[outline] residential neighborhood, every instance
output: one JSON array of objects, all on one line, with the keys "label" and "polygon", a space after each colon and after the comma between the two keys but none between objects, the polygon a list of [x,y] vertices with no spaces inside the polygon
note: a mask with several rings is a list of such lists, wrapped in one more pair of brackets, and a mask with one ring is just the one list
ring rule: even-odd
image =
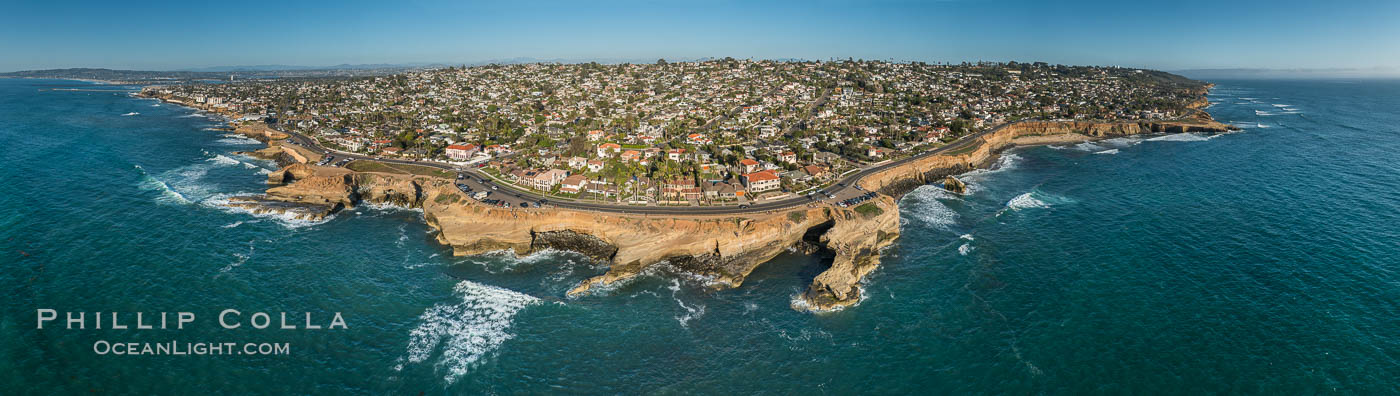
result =
[{"label": "residential neighborhood", "polygon": [[313,137],[320,145],[344,152],[406,160],[435,161],[478,169],[512,186],[562,198],[636,204],[728,205],[789,196],[821,187],[860,167],[917,154],[969,134],[1024,119],[1142,120],[1179,118],[1191,112],[1190,83],[1170,74],[1140,69],[1052,65],[1043,63],[974,63],[952,64],[850,60],[824,61],[758,61],[727,58],[692,62],[658,61],[652,64],[543,63],[455,67],[358,78],[281,79],[151,86],[143,94],[184,102],[240,120],[267,122],[279,129]]}]

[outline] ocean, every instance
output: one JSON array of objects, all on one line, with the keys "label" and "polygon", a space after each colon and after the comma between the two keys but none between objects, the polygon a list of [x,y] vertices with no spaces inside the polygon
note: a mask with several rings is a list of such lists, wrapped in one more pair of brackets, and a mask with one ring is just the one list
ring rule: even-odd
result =
[{"label": "ocean", "polygon": [[[0,386],[5,394],[339,393],[368,394],[458,394],[625,393],[772,394],[1396,393],[1400,369],[1400,114],[1400,80],[1218,81],[1208,111],[1243,130],[1223,135],[1173,134],[1010,150],[991,168],[962,175],[971,191],[962,197],[925,185],[901,199],[902,237],[884,252],[882,267],[867,278],[861,304],[825,315],[794,311],[789,305],[831,258],[787,253],[759,267],[741,288],[713,291],[701,280],[660,267],[632,281],[578,298],[564,297],[569,288],[607,267],[570,252],[453,257],[413,209],[362,206],[316,223],[245,213],[218,205],[230,195],[260,192],[272,163],[234,154],[260,145],[215,129],[221,123],[189,109],[128,95],[135,89],[70,81],[0,79],[0,264]],[[65,329],[58,320],[36,330],[38,309],[61,312],[191,312],[199,318],[184,329]],[[99,355],[98,343],[284,343],[286,355]],[[346,329],[252,329],[254,312],[287,313],[295,324],[328,324],[340,312]],[[242,327],[225,330],[216,319],[224,308],[239,310]]]}]

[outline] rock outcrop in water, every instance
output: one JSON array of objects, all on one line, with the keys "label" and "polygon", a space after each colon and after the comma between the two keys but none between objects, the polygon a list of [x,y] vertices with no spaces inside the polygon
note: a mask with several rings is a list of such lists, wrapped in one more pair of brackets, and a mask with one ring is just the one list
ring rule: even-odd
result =
[{"label": "rock outcrop in water", "polygon": [[285,201],[254,196],[244,196],[240,197],[231,197],[225,206],[243,209],[255,214],[280,214],[292,219],[300,220],[317,221],[324,219],[343,206],[331,204],[321,204]]},{"label": "rock outcrop in water", "polygon": [[960,180],[952,176],[948,176],[943,179],[942,184],[945,190],[958,194],[964,194],[966,191],[966,184]]},{"label": "rock outcrop in water", "polygon": [[794,308],[823,311],[841,308],[858,302],[861,297],[860,283],[866,275],[879,266],[879,250],[894,242],[899,233],[899,216],[894,198],[883,195],[865,205],[872,205],[877,210],[846,210],[833,212],[833,227],[821,236],[821,243],[836,254],[831,267],[817,276],[803,294],[800,302],[794,304]]}]

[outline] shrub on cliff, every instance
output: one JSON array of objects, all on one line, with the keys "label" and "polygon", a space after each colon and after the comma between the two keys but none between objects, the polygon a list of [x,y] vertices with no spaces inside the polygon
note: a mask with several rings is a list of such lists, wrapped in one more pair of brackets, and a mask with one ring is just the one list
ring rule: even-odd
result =
[{"label": "shrub on cliff", "polygon": [[868,218],[877,216],[883,214],[883,209],[873,203],[866,203],[853,208],[857,212]]},{"label": "shrub on cliff", "polygon": [[806,213],[803,211],[793,211],[788,213],[788,219],[795,223],[800,223],[806,219]]},{"label": "shrub on cliff", "polygon": [[445,194],[440,194],[435,197],[434,201],[439,204],[449,204],[456,203],[459,199],[458,195],[452,194]]}]

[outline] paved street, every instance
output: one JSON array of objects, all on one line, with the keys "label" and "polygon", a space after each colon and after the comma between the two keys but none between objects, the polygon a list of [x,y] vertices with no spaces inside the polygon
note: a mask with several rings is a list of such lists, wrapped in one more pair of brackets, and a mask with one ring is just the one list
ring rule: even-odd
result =
[{"label": "paved street", "polygon": [[[519,207],[520,202],[528,202],[532,208],[541,200],[546,200],[549,206],[564,208],[628,214],[685,215],[711,214],[716,215],[752,213],[777,210],[820,202],[834,203],[867,193],[856,186],[862,178],[871,174],[921,158],[966,148],[976,143],[981,137],[1012,124],[1005,124],[992,129],[966,136],[941,147],[913,156],[863,168],[841,178],[838,183],[821,190],[824,194],[830,194],[834,198],[827,198],[820,193],[812,196],[798,196],[746,205],[706,206],[640,206],[568,200],[542,196],[536,193],[523,191],[500,185],[479,169],[467,168],[464,173],[468,176],[456,182],[466,184],[474,191],[491,191],[489,198],[507,201],[511,207]],[[337,161],[344,158],[433,167],[458,172],[463,170],[453,165],[429,161],[418,161],[382,158],[326,150],[304,135],[288,132],[291,141],[316,152],[335,156]]]}]

